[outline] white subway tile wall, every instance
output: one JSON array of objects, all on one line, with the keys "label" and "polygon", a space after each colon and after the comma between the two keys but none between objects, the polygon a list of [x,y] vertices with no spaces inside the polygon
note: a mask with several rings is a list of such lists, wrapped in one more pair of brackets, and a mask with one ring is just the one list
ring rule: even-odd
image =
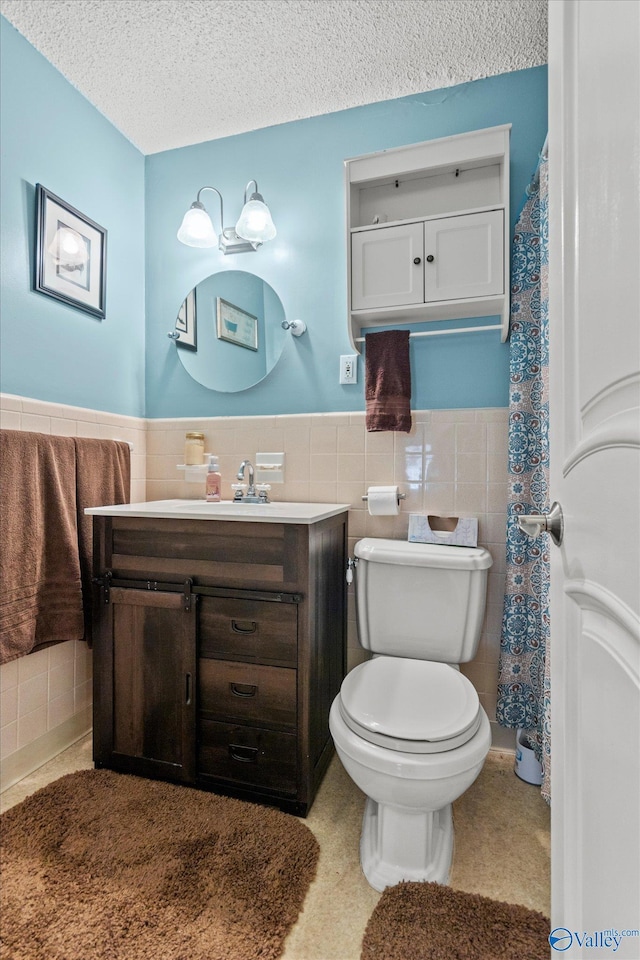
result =
[{"label": "white subway tile wall", "polygon": [[[196,419],[148,420],[146,500],[203,497],[204,485],[186,483],[175,467],[181,460],[186,429],[199,429],[205,433],[205,448],[220,455],[223,499],[230,499],[239,464],[264,450],[283,450],[286,456],[285,483],[272,486],[272,500],[345,502],[349,504],[350,553],[359,537],[372,536],[406,539],[409,514],[414,511],[479,517],[479,542],[490,550],[494,561],[489,578],[487,610],[477,657],[461,669],[473,682],[492,723],[495,746],[506,749],[514,748],[514,734],[495,725],[496,684],[505,571],[505,542],[507,483],[507,408],[415,411],[411,433],[366,433],[364,413]],[[398,517],[371,517],[361,497],[370,485],[397,484],[406,497]],[[367,656],[357,642],[354,602],[351,588],[348,609],[348,665],[350,669]]]},{"label": "white subway tile wall", "polygon": [[[514,734],[495,725],[497,669],[504,586],[507,479],[507,409],[414,411],[411,434],[366,433],[364,413],[143,420],[0,394],[1,427],[61,434],[131,440],[135,447],[132,456],[132,501],[204,497],[204,484],[187,483],[176,465],[183,462],[185,431],[203,430],[206,450],[219,455],[223,498],[230,500],[240,461],[262,451],[283,450],[286,456],[285,483],[272,486],[272,500],[349,503],[349,547],[351,554],[356,540],[365,536],[407,538],[409,512],[444,513],[479,517],[479,542],[490,550],[494,560],[489,579],[487,611],[478,653],[474,661],[461,669],[471,679],[490,718],[496,747],[513,750]],[[70,709],[90,702],[91,655],[84,644],[62,644],[0,668],[3,693],[2,728],[2,758],[19,749],[31,736],[34,740],[67,717]],[[406,496],[398,517],[370,517],[362,498],[369,485],[396,484]],[[354,602],[351,588],[348,609],[348,664],[350,669],[366,657],[357,641]],[[39,657],[37,671],[30,667],[17,668]],[[73,698],[69,686],[73,661]]]}]

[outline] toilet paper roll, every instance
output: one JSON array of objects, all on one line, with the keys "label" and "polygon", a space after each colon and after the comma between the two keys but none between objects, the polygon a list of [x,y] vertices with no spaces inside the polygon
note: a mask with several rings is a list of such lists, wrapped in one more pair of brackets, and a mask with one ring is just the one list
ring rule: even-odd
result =
[{"label": "toilet paper roll", "polygon": [[397,486],[370,486],[367,491],[367,502],[369,514],[373,516],[394,516],[399,514],[399,490]]}]

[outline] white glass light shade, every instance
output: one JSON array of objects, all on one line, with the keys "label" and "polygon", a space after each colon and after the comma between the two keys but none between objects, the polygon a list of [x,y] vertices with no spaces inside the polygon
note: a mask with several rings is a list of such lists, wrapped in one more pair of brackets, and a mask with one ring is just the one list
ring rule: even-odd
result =
[{"label": "white glass light shade", "polygon": [[76,231],[68,227],[58,228],[48,249],[57,263],[69,266],[79,266],[85,264],[88,259],[87,243],[83,237]]},{"label": "white glass light shade", "polygon": [[202,205],[196,201],[186,213],[177,234],[178,240],[184,244],[192,247],[207,248],[216,246],[218,241],[211,219]]},{"label": "white glass light shade", "polygon": [[235,229],[238,236],[254,243],[263,243],[274,238],[277,232],[268,207],[261,199],[257,199],[255,194],[244,206]]}]

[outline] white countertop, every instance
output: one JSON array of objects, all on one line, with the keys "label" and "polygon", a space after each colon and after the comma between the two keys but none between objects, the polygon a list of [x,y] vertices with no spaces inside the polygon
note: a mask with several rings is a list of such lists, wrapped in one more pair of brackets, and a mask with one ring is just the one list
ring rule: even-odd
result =
[{"label": "white countertop", "polygon": [[339,514],[349,509],[349,504],[294,502],[280,502],[276,501],[266,504],[244,504],[225,501],[210,503],[203,500],[186,500],[175,499],[89,508],[84,509],[86,514],[91,515],[144,518],[214,520],[311,524]]}]

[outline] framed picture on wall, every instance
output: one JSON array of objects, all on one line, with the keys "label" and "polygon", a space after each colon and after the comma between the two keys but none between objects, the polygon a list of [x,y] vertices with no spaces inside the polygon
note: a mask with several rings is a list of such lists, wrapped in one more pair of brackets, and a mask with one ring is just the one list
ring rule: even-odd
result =
[{"label": "framed picture on wall", "polygon": [[217,338],[254,351],[258,351],[258,321],[256,317],[218,296],[217,301]]},{"label": "framed picture on wall", "polygon": [[105,318],[106,294],[106,245],[107,233],[105,229],[39,184],[36,184],[36,231],[35,290],[99,318]]},{"label": "framed picture on wall", "polygon": [[177,335],[175,338],[176,344],[192,350],[197,350],[197,327],[196,304],[196,292],[193,288],[183,302],[178,313],[175,326],[175,331]]}]

